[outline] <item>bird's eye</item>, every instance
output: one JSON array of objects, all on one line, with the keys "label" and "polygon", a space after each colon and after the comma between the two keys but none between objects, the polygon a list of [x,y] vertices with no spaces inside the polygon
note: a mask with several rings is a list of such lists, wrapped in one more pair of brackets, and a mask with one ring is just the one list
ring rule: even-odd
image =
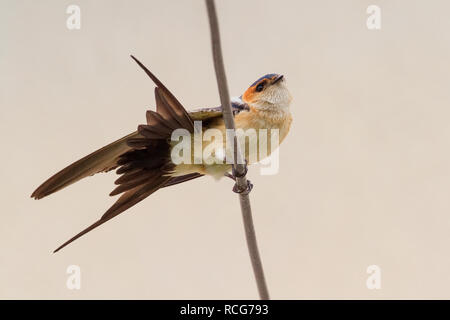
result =
[{"label": "bird's eye", "polygon": [[256,90],[257,92],[261,92],[264,88],[264,83],[261,83],[257,85]]}]

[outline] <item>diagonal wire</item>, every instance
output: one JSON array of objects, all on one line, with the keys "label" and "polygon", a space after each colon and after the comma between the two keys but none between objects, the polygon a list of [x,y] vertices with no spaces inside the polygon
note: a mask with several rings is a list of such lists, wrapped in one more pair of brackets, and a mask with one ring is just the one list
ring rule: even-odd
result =
[{"label": "diagonal wire", "polygon": [[[219,29],[214,0],[205,0],[209,19],[214,64],[218,86],[223,113],[224,122],[228,132],[231,132],[234,139],[234,167],[236,174],[236,182],[238,190],[247,190],[246,167],[245,161],[238,161],[243,158],[235,133],[235,125],[231,107],[230,99],[222,55]],[[247,244],[252,265],[256,281],[260,299],[265,300],[269,300],[269,295],[266,283],[262,264],[258,249],[256,236],[252,216],[249,194],[244,192],[239,194],[241,208]]]}]

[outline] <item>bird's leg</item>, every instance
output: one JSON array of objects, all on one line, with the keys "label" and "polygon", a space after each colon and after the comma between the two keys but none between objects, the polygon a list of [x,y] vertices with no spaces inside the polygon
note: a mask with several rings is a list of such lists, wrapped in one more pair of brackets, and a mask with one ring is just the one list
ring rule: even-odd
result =
[{"label": "bird's leg", "polygon": [[224,176],[229,178],[233,180],[234,181],[236,181],[236,179],[234,175],[228,172],[225,172]]},{"label": "bird's leg", "polygon": [[248,194],[252,191],[253,187],[253,185],[250,180],[247,180],[247,187],[243,189],[241,189],[239,188],[237,183],[234,184],[232,191],[239,194]]},{"label": "bird's leg", "polygon": [[234,165],[232,165],[232,175],[235,177],[242,177],[246,175],[248,171],[248,162],[245,158],[245,162],[244,173],[243,171],[242,175],[238,175],[237,173]]}]

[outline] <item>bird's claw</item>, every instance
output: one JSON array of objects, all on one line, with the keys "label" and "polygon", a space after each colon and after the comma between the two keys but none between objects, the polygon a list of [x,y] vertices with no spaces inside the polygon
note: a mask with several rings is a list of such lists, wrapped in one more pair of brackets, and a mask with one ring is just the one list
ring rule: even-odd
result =
[{"label": "bird's claw", "polygon": [[251,180],[247,180],[247,187],[241,190],[236,182],[234,186],[233,187],[232,191],[238,194],[248,195],[251,191],[253,188],[253,184],[249,181]]}]

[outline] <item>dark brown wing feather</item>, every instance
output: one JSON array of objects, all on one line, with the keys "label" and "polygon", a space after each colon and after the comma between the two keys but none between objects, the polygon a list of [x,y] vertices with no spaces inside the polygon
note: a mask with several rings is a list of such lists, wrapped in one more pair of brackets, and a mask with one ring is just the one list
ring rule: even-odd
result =
[{"label": "dark brown wing feather", "polygon": [[105,172],[113,169],[117,167],[117,161],[120,155],[132,149],[127,143],[127,139],[135,139],[141,136],[138,132],[134,132],[88,155],[65,168],[51,177],[42,184],[30,196],[36,199],[40,199],[62,189],[67,186],[78,181],[83,178],[93,175],[100,172]]},{"label": "dark brown wing feather", "polygon": [[54,252],[58,251],[77,239],[101,225],[109,220],[113,218],[144,199],[156,191],[166,182],[171,178],[160,176],[143,185],[141,185],[124,193],[108,211],[96,222],[73,237],[57,248]]},{"label": "dark brown wing feather", "polygon": [[185,128],[190,132],[194,132],[194,128],[192,120],[187,112],[181,104],[173,95],[141,62],[131,55],[131,56],[136,62],[153,81],[157,86],[155,90],[156,101],[157,105],[157,112],[161,114],[166,120],[174,119],[180,124],[179,128]]},{"label": "dark brown wing feather", "polygon": [[173,177],[168,181],[165,183],[163,187],[173,186],[174,185],[188,181],[194,179],[198,178],[203,176],[203,174],[197,173],[190,173],[192,174],[188,174],[181,176],[177,176]]},{"label": "dark brown wing feather", "polygon": [[[209,122],[207,121],[212,119],[222,117],[222,106],[210,108],[202,108],[190,111],[189,114],[191,118],[195,121],[204,121]],[[231,105],[232,109],[233,116],[235,116],[241,112],[248,112],[250,109],[248,105],[242,101],[232,101]]]}]

